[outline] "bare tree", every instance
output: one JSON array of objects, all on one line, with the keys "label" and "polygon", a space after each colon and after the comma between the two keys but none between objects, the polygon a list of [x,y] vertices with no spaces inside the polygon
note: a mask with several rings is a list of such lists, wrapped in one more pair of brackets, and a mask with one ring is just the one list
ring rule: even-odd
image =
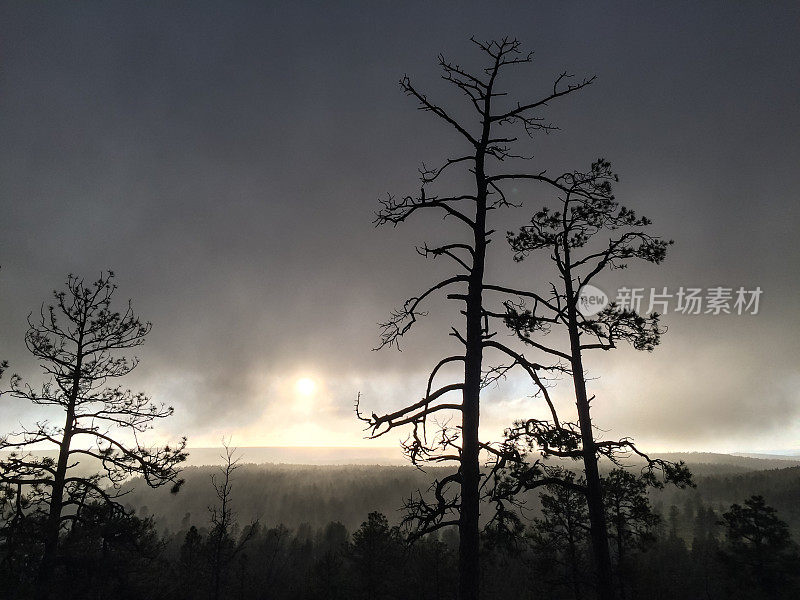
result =
[{"label": "bare tree", "polygon": [[[662,335],[658,314],[640,315],[634,307],[619,307],[614,302],[595,315],[585,316],[581,311],[581,293],[604,270],[625,268],[629,260],[637,259],[658,264],[665,258],[667,247],[672,243],[653,236],[645,231],[651,221],[618,204],[612,192],[612,183],[618,180],[607,161],[600,159],[586,172],[568,172],[557,179],[561,189],[557,210],[542,209],[517,234],[509,233],[508,239],[519,262],[535,251],[548,251],[558,276],[548,297],[519,291],[519,299],[506,301],[506,323],[523,343],[550,358],[552,370],[570,375],[573,383],[578,419],[577,423],[559,422],[555,414],[552,421],[529,419],[508,430],[506,445],[497,455],[496,472],[505,470],[507,477],[492,489],[493,499],[501,503],[522,490],[528,490],[559,479],[553,468],[539,460],[529,463],[521,459],[523,453],[583,460],[585,483],[562,482],[586,494],[600,598],[607,600],[614,597],[607,525],[603,501],[603,487],[598,467],[598,457],[603,455],[618,465],[620,457],[633,453],[645,461],[645,469],[652,484],[671,482],[682,486],[691,484],[690,474],[683,465],[651,458],[638,450],[630,439],[599,441],[595,439],[590,411],[594,396],[589,397],[582,356],[586,350],[612,350],[621,342],[631,343],[636,349],[652,351]],[[556,330],[567,333],[565,343],[548,343],[543,337]],[[538,379],[539,392],[550,401],[547,381]],[[663,476],[659,481],[654,477],[657,471]]]},{"label": "bare tree", "polygon": [[246,529],[238,541],[233,539],[232,534],[237,522],[236,514],[233,508],[232,501],[233,483],[232,478],[234,471],[238,469],[240,459],[236,455],[237,449],[223,440],[224,453],[221,457],[224,462],[217,473],[211,475],[211,482],[217,497],[217,504],[209,507],[210,517],[212,527],[209,535],[212,582],[214,600],[219,600],[222,592],[222,585],[227,576],[228,570],[232,562],[241,552],[246,544],[256,532],[258,525],[257,521],[252,522]]},{"label": "bare tree", "polygon": [[[560,74],[546,93],[531,101],[510,101],[497,83],[502,73],[512,68],[530,63],[533,55],[522,53],[520,42],[506,38],[499,41],[483,42],[472,40],[488,61],[484,69],[472,72],[439,56],[443,79],[457,89],[474,119],[463,119],[419,90],[406,75],[400,82],[402,90],[417,102],[421,110],[430,113],[458,135],[465,149],[444,160],[438,167],[421,166],[421,190],[418,195],[382,200],[375,224],[396,226],[419,213],[443,216],[461,225],[464,234],[452,241],[419,247],[417,251],[425,258],[447,257],[454,264],[455,272],[405,302],[382,326],[380,347],[395,346],[425,312],[425,303],[438,293],[458,303],[461,327],[453,327],[451,334],[460,345],[459,351],[440,360],[432,369],[424,395],[419,400],[387,414],[363,416],[356,405],[357,413],[367,424],[373,438],[402,426],[411,426],[411,433],[403,447],[415,465],[429,461],[456,461],[457,471],[434,482],[431,501],[421,494],[407,503],[407,519],[415,537],[451,524],[459,527],[459,597],[463,600],[479,597],[479,526],[481,474],[479,460],[481,449],[491,450],[491,446],[478,439],[481,389],[490,381],[497,379],[498,371],[484,368],[484,352],[489,349],[511,357],[515,364],[524,364],[532,377],[539,377],[521,355],[493,339],[496,320],[504,317],[485,296],[512,294],[514,290],[485,281],[486,251],[494,233],[489,218],[493,210],[514,205],[503,186],[525,180],[562,188],[562,183],[548,177],[545,171],[530,171],[523,155],[515,149],[519,129],[529,136],[558,129],[541,117],[540,111],[554,101],[592,84],[594,77],[572,84],[567,73]],[[450,171],[466,173],[469,186],[457,192],[434,196],[428,190]],[[428,420],[447,413],[458,416],[457,427],[440,426],[431,440],[426,433]],[[437,384],[451,366],[462,365],[464,375],[444,385]],[[449,400],[453,394],[460,394],[460,399]]]},{"label": "bare tree", "polygon": [[[27,505],[27,517],[39,510],[43,520],[43,549],[39,577],[39,598],[48,598],[50,578],[57,564],[60,531],[82,518],[83,508],[99,503],[116,513],[126,512],[118,498],[123,494],[121,484],[132,476],[141,476],[148,486],[157,487],[170,483],[174,492],[180,487],[179,466],[185,459],[185,437],[176,446],[152,447],[143,444],[138,437],[157,421],[172,415],[173,408],[152,402],[145,394],[106,385],[108,381],[129,374],[139,361],[120,354],[142,344],[151,326],[134,315],[129,301],[122,313],[112,308],[112,297],[117,287],[112,283],[114,275],[109,271],[90,284],[71,274],[67,279],[65,291],[54,291],[54,304],[42,307],[37,317],[29,316],[29,329],[25,338],[27,349],[35,356],[48,379],[36,390],[16,375],[12,376],[9,396],[63,411],[64,419],[62,427],[43,421],[0,438],[0,450],[10,452],[0,460],[0,483],[15,489],[19,501],[26,492],[26,502],[16,502],[20,512]],[[93,475],[85,475],[87,463],[100,471]],[[55,448],[55,459],[43,452],[48,445]]]}]

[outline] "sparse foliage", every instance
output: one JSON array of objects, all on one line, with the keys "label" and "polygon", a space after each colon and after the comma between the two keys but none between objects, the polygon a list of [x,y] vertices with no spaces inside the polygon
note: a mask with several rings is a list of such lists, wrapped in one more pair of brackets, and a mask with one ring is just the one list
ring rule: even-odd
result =
[{"label": "sparse foliage", "polygon": [[[47,379],[37,389],[14,374],[5,396],[61,410],[63,414],[63,426],[41,421],[0,438],[0,481],[13,502],[15,520],[41,518],[43,552],[39,580],[41,598],[48,597],[47,583],[58,563],[58,545],[61,532],[86,519],[89,508],[99,504],[118,516],[127,513],[120,501],[121,485],[132,476],[141,476],[147,485],[154,487],[170,484],[176,492],[180,486],[179,464],[186,459],[184,439],[174,446],[147,446],[139,439],[155,422],[173,414],[173,408],[152,402],[145,394],[107,385],[110,381],[127,375],[137,366],[138,360],[123,353],[141,345],[152,326],[134,315],[130,302],[121,313],[111,306],[116,287],[109,271],[90,283],[70,274],[64,291],[54,291],[54,303],[43,306],[36,316],[31,315],[25,341],[27,348],[38,361]],[[55,457],[42,451],[49,446],[55,450]]]},{"label": "sparse foliage", "polygon": [[[632,258],[654,263],[662,262],[671,243],[647,233],[650,220],[619,204],[613,194],[612,183],[618,180],[609,162],[601,158],[592,164],[589,171],[565,173],[555,181],[561,186],[555,211],[546,206],[534,214],[529,224],[506,236],[518,262],[535,252],[548,252],[558,277],[547,294],[519,291],[518,299],[505,301],[505,323],[523,344],[539,354],[551,373],[565,374],[572,379],[578,418],[576,423],[560,421],[549,392],[550,383],[546,377],[531,377],[551,410],[552,420],[530,419],[518,422],[507,430],[505,443],[495,452],[494,472],[504,476],[497,478],[491,495],[501,511],[506,509],[506,503],[518,493],[548,484],[561,475],[545,462],[552,457],[582,460],[584,469],[583,484],[568,479],[562,485],[581,489],[587,498],[599,593],[603,600],[614,598],[612,567],[598,458],[605,457],[618,464],[620,455],[633,454],[647,462],[643,476],[650,482],[670,482],[682,486],[691,484],[690,475],[684,465],[651,458],[637,449],[630,439],[604,441],[595,439],[590,410],[593,397],[589,397],[583,363],[583,353],[588,350],[611,350],[624,341],[639,350],[653,351],[662,333],[658,314],[640,315],[631,307],[620,307],[613,303],[596,314],[581,309],[582,290],[606,270],[625,268]],[[549,342],[552,331],[563,332],[565,341]],[[545,368],[518,360],[519,364],[535,372]]]},{"label": "sparse foliage", "polygon": [[209,508],[211,525],[209,536],[210,554],[210,569],[212,577],[212,598],[218,600],[222,597],[224,585],[232,563],[241,553],[258,528],[258,521],[251,522],[237,541],[232,535],[237,523],[237,518],[233,506],[233,475],[239,465],[239,459],[236,455],[236,449],[223,440],[224,453],[221,458],[224,462],[217,472],[210,477],[218,502]]},{"label": "sparse foliage", "polygon": [[[489,221],[493,210],[517,205],[506,185],[516,185],[521,181],[539,182],[561,190],[564,183],[549,177],[544,170],[531,171],[521,151],[516,149],[520,133],[524,138],[558,129],[541,115],[548,104],[592,84],[594,77],[573,83],[566,72],[556,77],[550,89],[534,101],[511,101],[499,85],[505,71],[532,62],[532,54],[523,52],[519,41],[507,38],[498,41],[484,42],[472,40],[486,60],[486,66],[474,72],[439,56],[443,80],[457,89],[473,119],[456,117],[451,109],[429,98],[405,75],[400,82],[401,89],[418,103],[419,109],[432,115],[458,136],[463,148],[434,167],[420,167],[420,194],[383,199],[374,223],[395,226],[418,214],[436,215],[459,224],[463,234],[449,241],[419,246],[416,251],[427,259],[447,258],[454,267],[453,273],[409,299],[381,325],[380,347],[396,346],[426,312],[426,302],[439,293],[457,303],[461,324],[450,331],[460,350],[441,359],[431,371],[424,395],[417,401],[385,414],[360,415],[374,438],[402,426],[410,426],[411,433],[403,447],[414,464],[453,461],[459,466],[455,472],[434,482],[427,494],[418,494],[407,503],[407,520],[414,538],[453,524],[459,527],[459,598],[476,599],[479,592],[479,528],[481,475],[478,454],[491,446],[479,439],[481,389],[498,378],[498,371],[484,368],[484,353],[497,352],[525,365],[534,377],[538,377],[520,354],[493,339],[501,312],[491,306],[514,290],[487,281],[485,270],[487,248],[495,232]],[[471,184],[454,192],[432,193],[433,186],[444,187],[445,177],[460,171],[468,177]],[[462,368],[464,373],[447,383],[439,383],[453,366]],[[429,421],[435,422],[436,432],[428,435]],[[451,426],[446,423],[455,414],[456,424]]]}]

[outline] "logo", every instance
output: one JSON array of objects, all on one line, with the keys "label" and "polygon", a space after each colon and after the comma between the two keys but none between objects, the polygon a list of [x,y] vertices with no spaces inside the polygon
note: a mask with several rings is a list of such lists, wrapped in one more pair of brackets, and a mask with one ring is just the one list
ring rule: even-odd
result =
[{"label": "logo", "polygon": [[577,310],[585,317],[590,317],[595,315],[602,311],[609,303],[608,297],[603,291],[596,287],[588,284],[581,288],[577,304]]}]

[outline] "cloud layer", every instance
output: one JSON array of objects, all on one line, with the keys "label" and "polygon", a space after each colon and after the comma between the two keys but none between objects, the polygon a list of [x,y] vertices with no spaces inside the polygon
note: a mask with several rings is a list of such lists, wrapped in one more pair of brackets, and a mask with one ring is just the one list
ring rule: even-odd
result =
[{"label": "cloud layer", "polygon": [[[579,168],[602,154],[623,176],[617,196],[654,219],[657,230],[677,243],[664,267],[620,274],[602,285],[763,287],[761,314],[752,317],[667,315],[665,345],[651,356],[625,352],[589,359],[597,379],[597,414],[603,426],[663,448],[770,450],[796,447],[800,353],[798,266],[800,119],[796,107],[798,42],[790,24],[799,17],[797,7],[660,7],[607,9],[471,5],[451,15],[444,5],[334,7],[312,3],[281,7],[171,4],[159,7],[106,3],[40,8],[23,4],[4,5],[0,22],[0,217],[0,354],[26,375],[36,373],[22,346],[25,318],[70,271],[91,276],[109,266],[119,274],[120,290],[155,327],[130,383],[177,407],[169,433],[187,432],[199,446],[233,433],[239,444],[360,443],[361,433],[351,408],[358,390],[375,410],[421,395],[426,369],[445,349],[454,308],[436,304],[402,352],[374,352],[378,323],[392,307],[436,277],[442,267],[423,264],[412,245],[445,236],[444,223],[416,221],[395,230],[375,230],[370,223],[378,196],[414,192],[419,162],[432,164],[456,150],[458,141],[403,96],[395,83],[404,72],[449,104],[463,102],[439,81],[434,59],[439,51],[470,65],[477,56],[466,38],[514,34],[538,53],[533,68],[508,82],[522,98],[548,90],[557,72],[598,73],[598,84],[548,113],[564,131],[533,141],[537,169]],[[535,406],[522,382],[512,381],[489,397],[484,422],[492,433]],[[531,265],[513,265],[499,239],[489,271],[498,279],[545,283],[549,275]],[[303,375],[322,382],[312,411],[297,407],[292,382]],[[545,199],[534,189],[519,189],[526,208],[501,218],[497,230],[517,226]],[[0,406],[0,430],[36,416],[31,410],[4,401]]]}]

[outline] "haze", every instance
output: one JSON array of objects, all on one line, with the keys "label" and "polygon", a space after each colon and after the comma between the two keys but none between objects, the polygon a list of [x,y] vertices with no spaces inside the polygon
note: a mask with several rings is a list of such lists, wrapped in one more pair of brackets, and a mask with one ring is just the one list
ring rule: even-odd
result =
[{"label": "haze", "polygon": [[[623,177],[616,194],[653,219],[657,231],[677,242],[663,267],[631,270],[601,283],[610,294],[619,286],[762,288],[758,315],[665,315],[668,332],[654,354],[620,351],[590,358],[597,424],[653,450],[790,453],[798,450],[800,402],[800,246],[796,238],[800,223],[800,148],[798,7],[718,4],[608,7],[477,3],[453,9],[451,5],[366,3],[360,6],[172,3],[148,6],[109,2],[51,5],[5,2],[0,9],[0,354],[19,372],[36,380],[38,367],[24,353],[26,319],[72,271],[89,277],[109,267],[118,274],[120,292],[154,328],[138,355],[143,362],[124,384],[175,406],[177,412],[157,432],[165,438],[187,433],[191,446],[216,446],[223,435],[239,446],[366,446],[352,407],[358,391],[376,412],[421,396],[431,363],[442,351],[453,310],[434,306],[423,327],[405,342],[404,352],[376,351],[377,321],[435,277],[412,246],[440,233],[419,221],[395,230],[372,228],[377,197],[417,191],[417,167],[445,156],[459,142],[400,92],[396,81],[405,73],[442,102],[461,102],[439,81],[434,59],[441,52],[463,63],[479,58],[468,42],[469,32],[486,39],[511,34],[537,53],[531,76],[512,83],[521,95],[547,90],[558,71],[598,75],[597,84],[551,113],[563,131],[535,140],[534,151],[542,167],[557,172],[605,156]],[[512,379],[487,395],[482,424],[491,437],[516,418],[537,411],[524,381]],[[43,416],[36,408],[5,400],[0,407],[0,431]],[[505,277],[538,282],[531,265],[515,265],[504,248],[489,267]],[[518,226],[546,199],[533,195],[505,218]]]}]

